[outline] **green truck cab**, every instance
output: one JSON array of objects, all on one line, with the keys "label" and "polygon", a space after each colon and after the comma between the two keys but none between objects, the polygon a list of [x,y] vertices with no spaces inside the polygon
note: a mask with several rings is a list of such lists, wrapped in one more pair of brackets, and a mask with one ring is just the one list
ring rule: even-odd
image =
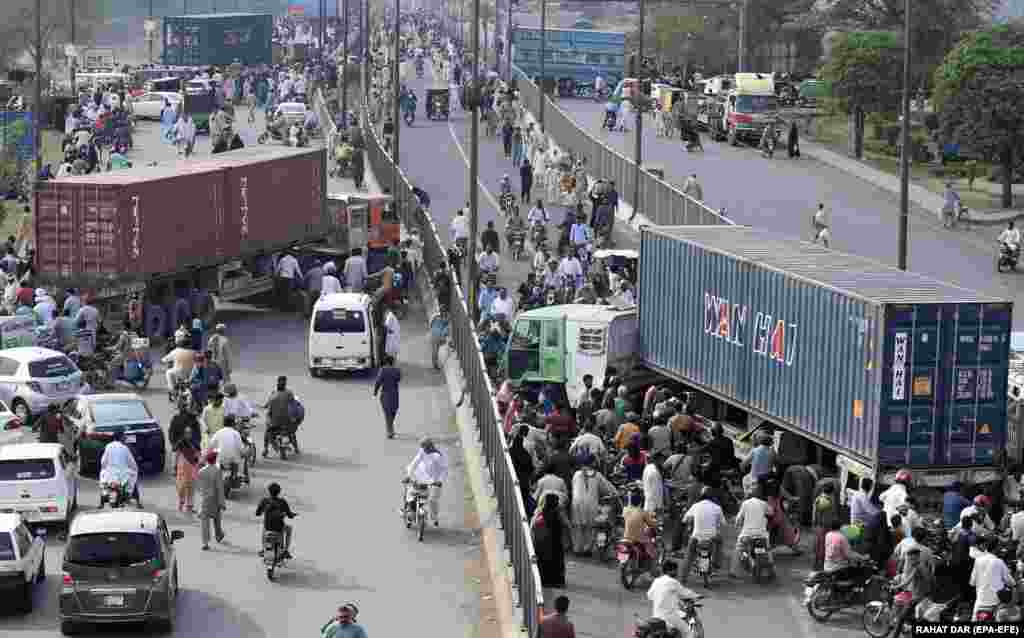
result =
[{"label": "green truck cab", "polygon": [[589,374],[600,382],[609,366],[622,371],[631,369],[639,360],[639,331],[636,307],[623,307],[583,304],[568,304],[539,308],[523,312],[516,318],[504,356],[503,367],[514,386],[531,383],[564,385],[569,401],[575,404],[583,392],[582,376]]}]

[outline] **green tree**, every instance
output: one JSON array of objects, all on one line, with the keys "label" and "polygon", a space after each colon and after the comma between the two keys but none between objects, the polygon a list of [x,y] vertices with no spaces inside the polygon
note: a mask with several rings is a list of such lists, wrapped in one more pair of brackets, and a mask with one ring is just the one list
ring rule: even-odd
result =
[{"label": "green tree", "polygon": [[850,154],[859,159],[863,154],[864,121],[867,113],[883,113],[895,111],[899,100],[901,83],[902,51],[897,36],[887,32],[852,32],[838,35],[834,41],[830,56],[822,70],[821,76],[832,83],[834,95],[838,98],[849,117],[850,127]]},{"label": "green tree", "polygon": [[1019,106],[1024,102],[1024,26],[1016,24],[1001,26],[968,34],[947,56],[944,62],[935,72],[933,100],[940,114],[940,125],[945,138],[957,142],[968,142],[972,149],[991,157],[998,157],[1002,168],[1002,207],[1012,207],[1012,184],[1024,136],[1024,114]]}]

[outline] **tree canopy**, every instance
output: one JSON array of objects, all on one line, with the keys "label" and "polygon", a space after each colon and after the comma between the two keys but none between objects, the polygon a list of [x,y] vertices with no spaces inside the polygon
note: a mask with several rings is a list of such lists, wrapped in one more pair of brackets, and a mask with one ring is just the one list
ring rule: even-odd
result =
[{"label": "tree canopy", "polygon": [[1019,108],[1024,99],[1024,27],[1017,25],[1004,25],[969,34],[951,51],[935,72],[933,100],[940,113],[940,124],[944,137],[955,142],[968,142],[972,150],[990,157],[998,157],[1003,167],[1003,206],[1012,206],[1012,186],[1014,169],[1020,158],[1016,157],[1024,141],[1024,112]]},{"label": "tree canopy", "polygon": [[847,111],[883,112],[894,110],[898,103],[901,85],[902,51],[898,38],[890,32],[852,32],[839,35],[834,42],[830,58],[822,70],[822,77],[832,83],[834,95],[841,99]]}]

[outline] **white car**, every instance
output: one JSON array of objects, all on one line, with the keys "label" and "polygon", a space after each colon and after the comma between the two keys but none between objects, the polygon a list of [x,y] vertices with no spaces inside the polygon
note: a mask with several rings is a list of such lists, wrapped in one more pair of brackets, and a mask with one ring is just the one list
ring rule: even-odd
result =
[{"label": "white car", "polygon": [[30,531],[20,515],[0,513],[0,598],[5,601],[13,601],[21,612],[30,613],[33,608],[34,585],[45,580],[45,531],[41,530],[35,535]]},{"label": "white car", "polygon": [[77,505],[79,478],[76,462],[60,443],[19,443],[0,447],[0,513],[18,513],[31,525],[52,524],[69,525]]},{"label": "white car", "polygon": [[306,113],[307,108],[305,104],[297,102],[285,102],[278,105],[274,113],[275,118],[283,115],[288,125],[295,124],[303,125],[305,121]]},{"label": "white car", "polygon": [[165,101],[169,101],[173,108],[177,108],[181,104],[182,99],[179,93],[171,92],[151,92],[132,99],[132,107],[136,118],[141,119],[146,119],[159,120]]}]

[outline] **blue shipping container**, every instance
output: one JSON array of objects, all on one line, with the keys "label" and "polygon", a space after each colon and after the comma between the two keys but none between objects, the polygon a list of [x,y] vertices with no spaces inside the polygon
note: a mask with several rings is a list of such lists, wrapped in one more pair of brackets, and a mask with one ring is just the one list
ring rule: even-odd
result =
[{"label": "blue shipping container", "polygon": [[1012,303],[999,297],[973,291],[817,245],[745,227],[694,227],[644,228],[639,274],[641,353],[644,364],[877,469],[899,466],[990,466],[1006,441],[1006,400]]},{"label": "blue shipping container", "polygon": [[[545,76],[556,79],[571,78],[579,83],[592,83],[597,75],[601,74],[613,88],[622,77],[625,66],[625,34],[620,32],[600,31],[585,29],[549,29],[545,29]],[[540,76],[541,29],[516,27],[513,32],[513,63],[531,78]]]},{"label": "blue shipping container", "polygon": [[35,155],[34,126],[33,114],[29,112],[0,111],[0,151],[3,157],[16,157],[24,162],[33,159]]}]

